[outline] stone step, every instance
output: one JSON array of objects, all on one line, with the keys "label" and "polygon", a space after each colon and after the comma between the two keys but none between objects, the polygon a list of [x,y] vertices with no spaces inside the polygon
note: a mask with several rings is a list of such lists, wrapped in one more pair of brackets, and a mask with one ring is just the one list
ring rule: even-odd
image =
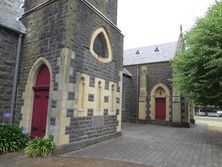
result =
[{"label": "stone step", "polygon": [[166,126],[170,125],[170,122],[166,121],[157,120],[153,121],[150,121],[151,124],[158,125]]}]

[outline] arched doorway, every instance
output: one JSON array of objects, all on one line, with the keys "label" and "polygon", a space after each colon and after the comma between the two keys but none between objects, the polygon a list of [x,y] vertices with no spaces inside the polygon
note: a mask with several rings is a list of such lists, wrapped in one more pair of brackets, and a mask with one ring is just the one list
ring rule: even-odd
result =
[{"label": "arched doorway", "polygon": [[155,95],[155,119],[158,120],[165,120],[166,116],[166,101],[165,94],[164,90],[160,87],[156,90]]},{"label": "arched doorway", "polygon": [[155,85],[152,90],[150,95],[151,99],[150,102],[151,120],[169,121],[169,99],[170,93],[168,88],[164,84],[160,83],[156,85]]},{"label": "arched doorway", "polygon": [[50,73],[48,68],[46,65],[42,65],[44,66],[41,66],[39,71],[37,75],[35,84],[33,87],[34,94],[33,105],[32,123],[31,126],[31,136],[34,137],[44,137],[45,135],[46,130],[46,126],[48,107],[49,88],[50,86]]}]

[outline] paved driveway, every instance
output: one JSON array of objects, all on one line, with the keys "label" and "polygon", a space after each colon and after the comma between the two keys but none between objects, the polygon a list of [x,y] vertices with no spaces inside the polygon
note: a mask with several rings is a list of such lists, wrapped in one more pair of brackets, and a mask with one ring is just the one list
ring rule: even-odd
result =
[{"label": "paved driveway", "polygon": [[78,157],[86,157],[101,158],[115,160],[127,161],[150,165],[165,167],[222,167],[222,127],[215,129],[209,128],[206,122],[197,118],[197,125],[189,129],[185,128],[179,128],[167,127],[155,125],[148,125],[124,124],[123,129],[123,136],[98,144],[76,152],[72,152],[65,155],[65,156]]}]

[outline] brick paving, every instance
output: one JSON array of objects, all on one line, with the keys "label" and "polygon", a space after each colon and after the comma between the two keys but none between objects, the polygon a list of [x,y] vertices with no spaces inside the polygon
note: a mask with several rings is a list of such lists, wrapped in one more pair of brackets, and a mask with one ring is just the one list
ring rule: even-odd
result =
[{"label": "brick paving", "polygon": [[222,167],[222,131],[209,129],[207,124],[202,121],[198,122],[197,118],[197,125],[196,125],[189,129],[185,128],[163,127],[165,126],[138,124],[140,125],[132,124],[123,124],[123,136],[89,147],[83,150],[68,153],[63,156],[70,157],[82,157],[101,158],[105,159],[126,161],[139,163],[140,164],[153,165],[159,167]]}]

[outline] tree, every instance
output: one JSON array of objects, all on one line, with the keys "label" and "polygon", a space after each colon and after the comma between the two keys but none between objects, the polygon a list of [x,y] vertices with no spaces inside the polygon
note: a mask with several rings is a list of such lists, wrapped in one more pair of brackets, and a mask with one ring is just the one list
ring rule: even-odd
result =
[{"label": "tree", "polygon": [[185,33],[184,40],[185,49],[177,54],[174,59],[172,64],[175,73],[174,78],[174,84],[181,93],[186,96],[190,99],[196,104],[205,106],[210,105],[220,107],[222,107],[222,1],[216,1],[214,5],[210,7],[204,17],[197,19],[196,23],[191,29],[191,30]]}]

